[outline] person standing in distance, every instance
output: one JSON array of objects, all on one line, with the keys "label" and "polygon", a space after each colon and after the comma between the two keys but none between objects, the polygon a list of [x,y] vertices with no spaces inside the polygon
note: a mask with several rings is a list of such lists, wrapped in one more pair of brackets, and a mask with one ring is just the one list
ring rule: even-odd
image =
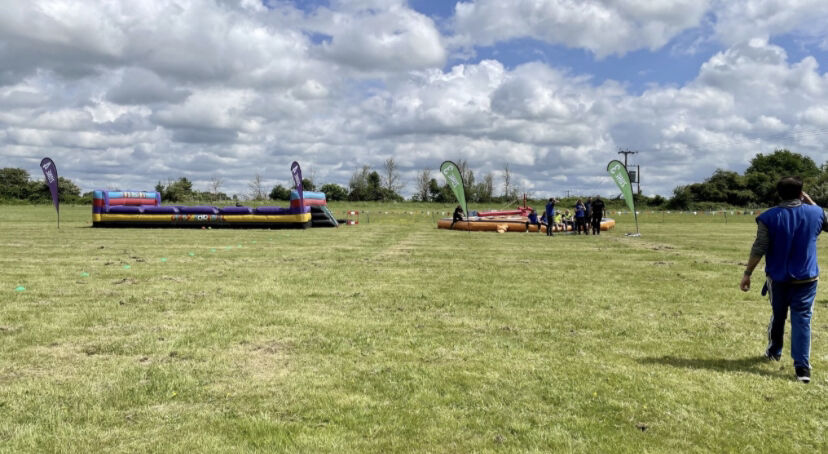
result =
[{"label": "person standing in distance", "polygon": [[579,236],[582,230],[586,233],[587,229],[585,220],[586,218],[586,210],[584,205],[582,201],[578,199],[574,208],[575,214],[575,227]]},{"label": "person standing in distance", "polygon": [[600,235],[601,229],[601,223],[605,206],[604,202],[601,199],[598,195],[592,202],[592,217],[590,221],[593,235]]},{"label": "person standing in distance", "polygon": [[764,255],[766,279],[762,294],[768,293],[772,310],[768,331],[768,344],[764,357],[777,361],[781,359],[786,318],[789,308],[791,320],[791,350],[796,376],[800,382],[809,383],[811,368],[809,359],[811,334],[810,326],[819,273],[817,262],[816,239],[822,231],[828,231],[828,223],[825,212],[802,190],[803,183],[799,177],[783,177],[777,184],[777,192],[783,201],[777,206],[766,211],[757,217],[757,233],[744,274],[740,283],[741,290],[749,291],[751,282],[751,274]]},{"label": "person standing in distance", "polygon": [[584,204],[585,210],[585,234],[589,235],[591,225],[592,217],[592,198],[588,196],[586,203]]},{"label": "person standing in distance", "polygon": [[553,221],[555,217],[555,198],[550,197],[545,207],[548,223],[546,233],[547,236],[553,236],[553,229],[554,223]]}]

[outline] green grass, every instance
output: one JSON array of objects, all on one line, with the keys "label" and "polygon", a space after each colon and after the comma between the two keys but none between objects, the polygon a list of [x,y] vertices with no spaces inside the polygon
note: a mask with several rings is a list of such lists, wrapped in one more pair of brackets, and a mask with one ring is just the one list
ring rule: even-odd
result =
[{"label": "green grass", "polygon": [[[824,286],[816,298],[812,345],[813,381],[808,387],[795,382],[787,349],[782,363],[761,362],[769,307],[756,288],[745,295],[737,287],[755,230],[752,216],[720,216],[641,213],[641,239],[622,235],[635,229],[630,216],[621,215],[617,229],[599,237],[451,232],[434,229],[431,211],[449,211],[451,206],[363,205],[371,214],[357,226],[302,230],[237,230],[91,229],[89,207],[64,207],[59,232],[52,207],[0,206],[0,451],[5,452],[566,452],[825,452],[828,415],[828,326],[824,314],[828,307]],[[351,206],[343,202],[333,207],[337,213]],[[828,257],[824,241],[820,241],[821,258]]]}]

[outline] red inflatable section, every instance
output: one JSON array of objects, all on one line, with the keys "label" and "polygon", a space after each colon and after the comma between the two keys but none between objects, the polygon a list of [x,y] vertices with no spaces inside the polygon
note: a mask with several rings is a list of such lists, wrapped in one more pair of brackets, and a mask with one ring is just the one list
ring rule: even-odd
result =
[{"label": "red inflatable section", "polygon": [[155,206],[157,201],[153,198],[112,198],[108,200],[110,206],[119,205],[150,205]]},{"label": "red inflatable section", "polygon": [[[304,201],[304,206],[326,206],[326,200],[322,199],[309,199],[305,198]],[[289,201],[291,208],[298,208],[300,205],[300,201],[297,199]]]},{"label": "red inflatable section", "polygon": [[478,217],[506,216],[528,216],[529,213],[531,213],[532,209],[531,207],[520,207],[515,210],[510,210],[488,211],[478,212]]}]

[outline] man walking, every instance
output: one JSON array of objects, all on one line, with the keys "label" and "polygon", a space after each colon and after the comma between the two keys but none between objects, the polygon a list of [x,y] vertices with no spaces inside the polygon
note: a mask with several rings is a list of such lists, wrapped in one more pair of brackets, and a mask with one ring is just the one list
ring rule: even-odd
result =
[{"label": "man walking", "polygon": [[550,197],[545,207],[547,219],[548,221],[546,233],[547,236],[553,236],[553,231],[555,215],[555,199]]},{"label": "man walking", "polygon": [[766,211],[757,217],[757,235],[740,286],[741,290],[748,291],[751,283],[751,274],[764,254],[766,281],[762,293],[768,292],[772,309],[772,314],[768,330],[768,345],[764,354],[769,360],[781,360],[785,323],[788,309],[791,315],[791,351],[797,379],[804,383],[810,383],[810,321],[817,288],[818,274],[816,241],[819,234],[828,229],[825,212],[802,190],[803,182],[797,177],[784,177],[777,184],[777,192],[783,201],[777,206]]}]

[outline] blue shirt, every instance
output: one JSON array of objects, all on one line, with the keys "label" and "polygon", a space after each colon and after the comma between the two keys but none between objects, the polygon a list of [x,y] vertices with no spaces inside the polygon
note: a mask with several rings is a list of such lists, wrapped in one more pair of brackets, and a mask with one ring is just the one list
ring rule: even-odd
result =
[{"label": "blue shirt", "polygon": [[579,204],[578,203],[575,207],[575,217],[577,218],[581,218],[585,216],[585,209],[583,205]]},{"label": "blue shirt", "polygon": [[554,218],[555,211],[555,207],[554,203],[550,202],[549,201],[546,205],[545,209],[546,211],[547,219],[551,219]]},{"label": "blue shirt", "polygon": [[531,224],[538,224],[538,217],[536,213],[534,212],[533,212],[528,215],[528,219]]},{"label": "blue shirt", "polygon": [[767,275],[774,281],[781,282],[810,279],[819,276],[819,270],[817,260],[816,239],[821,232],[825,222],[825,214],[820,207],[813,205],[800,205],[796,206],[777,206],[766,211],[757,217],[757,221],[765,225],[768,229],[769,245],[765,260],[766,264],[765,270]]}]

